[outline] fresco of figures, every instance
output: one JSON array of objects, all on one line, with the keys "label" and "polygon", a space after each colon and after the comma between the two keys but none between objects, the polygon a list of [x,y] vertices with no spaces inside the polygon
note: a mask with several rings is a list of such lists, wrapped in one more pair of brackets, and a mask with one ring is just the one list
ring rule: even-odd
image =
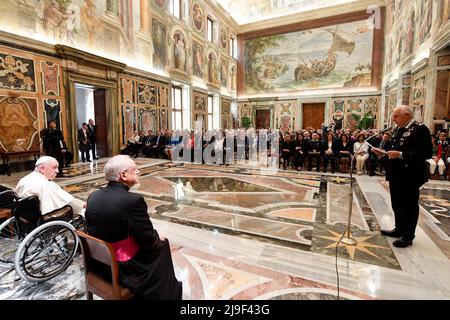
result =
[{"label": "fresco of figures", "polygon": [[[415,54],[420,46],[430,38],[438,39],[449,22],[450,1],[446,0],[414,0],[408,1],[388,0],[386,14],[386,35],[385,39],[386,57],[384,64],[384,74],[387,75],[398,66]],[[396,19],[396,17],[405,17],[402,19]],[[434,44],[430,43],[430,47]]]},{"label": "fresco of figures", "polygon": [[196,2],[194,2],[192,8],[192,20],[194,27],[195,30],[200,32],[203,30],[204,18],[203,10],[200,5]]},{"label": "fresco of figures", "polygon": [[218,68],[218,63],[216,54],[212,51],[208,53],[208,81],[213,84],[217,85],[221,84],[219,83]]},{"label": "fresco of figures", "polygon": [[368,29],[366,20],[347,23],[253,39],[245,41],[244,66],[245,93],[261,93],[270,90],[274,92],[308,89],[351,87],[371,86],[372,54],[366,54],[372,52],[373,38],[373,30]]},{"label": "fresco of figures", "polygon": [[204,52],[204,48],[202,45],[195,41],[193,41],[193,46],[192,44],[193,52],[193,72],[194,76],[201,78],[205,77],[204,76],[204,67],[205,63]]},{"label": "fresco of figures", "polygon": [[166,38],[167,36],[166,27],[164,24],[153,18],[152,21],[152,38],[154,51],[153,56],[153,66],[158,69],[164,69],[167,63],[167,43]]},{"label": "fresco of figures", "polygon": [[[4,14],[0,20],[0,30],[49,43],[66,45],[138,68],[145,65],[150,70],[167,72],[173,69],[187,73],[195,72],[195,76],[204,80],[208,79],[206,72],[208,63],[206,50],[205,27],[206,13],[214,14],[214,9],[207,11],[204,0],[185,1],[190,3],[189,19],[193,24],[180,27],[173,33],[170,26],[174,26],[178,20],[169,13],[169,0],[147,0],[143,1],[133,0],[1,0],[2,8],[8,8],[8,14]],[[23,74],[24,78],[16,77],[15,85],[7,81],[1,81],[0,87],[22,86],[25,91],[35,91],[32,74],[33,66],[24,60],[23,67],[14,71]],[[217,71],[219,67],[217,51],[228,46],[229,37],[234,32],[227,26],[222,36],[222,43],[211,43],[211,47],[216,51],[215,61]],[[195,58],[195,53],[190,49],[192,38],[195,34],[200,52],[195,59],[190,57],[191,53]],[[213,81],[220,86],[220,76],[218,72]],[[217,22],[219,26],[226,27],[219,18]],[[222,54],[229,58],[229,53],[223,49]],[[230,86],[231,73],[226,75]],[[9,67],[3,59],[5,71]],[[53,89],[47,93],[52,94],[58,90]],[[50,84],[52,80],[47,77],[46,82]],[[140,11],[145,8],[147,15]],[[195,63],[191,69],[191,62]]]},{"label": "fresco of figures", "polygon": [[220,72],[221,86],[224,87],[228,87],[228,61],[223,58],[221,58],[221,67]]},{"label": "fresco of figures", "polygon": [[179,70],[182,71],[187,72],[186,55],[186,40],[184,36],[181,32],[176,31],[173,36],[173,54],[174,68]]},{"label": "fresco of figures", "polygon": [[152,0],[153,3],[157,8],[161,9],[165,9],[167,5],[168,0]]},{"label": "fresco of figures", "polygon": [[222,26],[220,30],[220,44],[223,49],[226,49],[228,44],[229,34],[229,33],[228,29],[224,26]]},{"label": "fresco of figures", "polygon": [[236,65],[232,65],[231,67],[231,71],[230,76],[231,85],[230,89],[233,91],[236,91],[237,87],[236,85],[237,81],[237,69]]}]

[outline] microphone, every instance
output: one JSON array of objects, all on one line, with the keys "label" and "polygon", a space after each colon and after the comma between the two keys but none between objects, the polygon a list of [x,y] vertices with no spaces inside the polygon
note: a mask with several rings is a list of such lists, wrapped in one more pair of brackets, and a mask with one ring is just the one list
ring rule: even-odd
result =
[{"label": "microphone", "polygon": [[388,131],[390,131],[394,128],[393,127],[390,127],[386,128],[376,134],[377,135],[383,134],[384,133]]},{"label": "microphone", "polygon": [[366,139],[364,140],[367,142],[375,137],[385,133],[385,132],[390,131],[394,128],[393,127],[390,127],[386,128],[382,130],[376,134],[375,134],[370,137],[369,137]]}]

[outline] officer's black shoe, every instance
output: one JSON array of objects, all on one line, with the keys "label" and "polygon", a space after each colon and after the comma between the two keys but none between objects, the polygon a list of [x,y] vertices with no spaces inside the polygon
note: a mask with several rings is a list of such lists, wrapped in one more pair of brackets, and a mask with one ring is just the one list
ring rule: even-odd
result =
[{"label": "officer's black shoe", "polygon": [[391,229],[393,230],[382,230],[380,231],[382,235],[390,237],[402,237],[401,232],[396,229]]},{"label": "officer's black shoe", "polygon": [[412,240],[407,240],[403,238],[402,238],[393,242],[393,244],[395,247],[404,248],[409,246],[413,244]]}]

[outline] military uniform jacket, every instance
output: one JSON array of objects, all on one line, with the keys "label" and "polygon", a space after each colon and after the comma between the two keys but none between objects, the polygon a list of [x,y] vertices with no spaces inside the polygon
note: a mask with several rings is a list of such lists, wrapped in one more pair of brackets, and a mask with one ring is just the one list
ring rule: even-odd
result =
[{"label": "military uniform jacket", "polygon": [[386,180],[391,181],[401,181],[405,183],[412,183],[420,186],[428,180],[426,161],[432,157],[431,135],[429,130],[424,124],[420,124],[416,121],[412,121],[405,127],[395,129],[392,141],[392,150],[396,150],[402,152],[402,158],[390,159],[386,161]]}]

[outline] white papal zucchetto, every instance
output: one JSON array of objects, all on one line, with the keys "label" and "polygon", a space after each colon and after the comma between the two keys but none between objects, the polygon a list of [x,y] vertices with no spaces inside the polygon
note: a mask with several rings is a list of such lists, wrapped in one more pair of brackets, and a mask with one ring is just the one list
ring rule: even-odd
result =
[{"label": "white papal zucchetto", "polygon": [[48,156],[43,156],[41,157],[36,161],[35,166],[36,167],[41,164],[42,164],[51,160],[55,160],[56,162],[56,159],[52,157]]}]

